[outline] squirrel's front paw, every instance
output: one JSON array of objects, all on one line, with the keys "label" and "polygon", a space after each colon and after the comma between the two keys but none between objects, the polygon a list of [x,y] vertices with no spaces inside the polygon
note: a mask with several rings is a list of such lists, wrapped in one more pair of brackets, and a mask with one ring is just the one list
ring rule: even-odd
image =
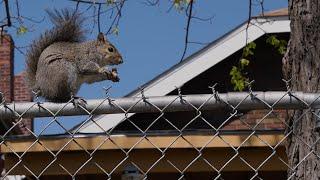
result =
[{"label": "squirrel's front paw", "polygon": [[103,67],[102,67],[98,69],[98,73],[103,74],[110,74],[110,71],[107,69]]},{"label": "squirrel's front paw", "polygon": [[106,75],[108,80],[110,80],[114,82],[119,82],[120,78],[118,77],[118,73],[116,68],[113,68],[111,71],[105,68],[100,68],[99,71],[99,73]]},{"label": "squirrel's front paw", "polygon": [[119,82],[120,80],[119,76],[118,75],[117,69],[115,68],[113,68],[111,72],[111,76],[110,80],[114,82]]}]

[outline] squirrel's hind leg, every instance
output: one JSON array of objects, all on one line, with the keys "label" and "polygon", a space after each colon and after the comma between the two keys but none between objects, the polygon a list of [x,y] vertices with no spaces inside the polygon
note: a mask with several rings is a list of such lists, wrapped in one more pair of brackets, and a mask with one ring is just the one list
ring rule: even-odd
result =
[{"label": "squirrel's hind leg", "polygon": [[76,95],[79,89],[81,84],[79,84],[78,79],[77,70],[72,63],[63,59],[59,59],[61,60],[54,61],[50,63],[45,66],[40,66],[37,71],[36,78],[37,82],[37,86],[40,91],[42,97],[52,102],[67,102],[71,99],[72,95]]}]

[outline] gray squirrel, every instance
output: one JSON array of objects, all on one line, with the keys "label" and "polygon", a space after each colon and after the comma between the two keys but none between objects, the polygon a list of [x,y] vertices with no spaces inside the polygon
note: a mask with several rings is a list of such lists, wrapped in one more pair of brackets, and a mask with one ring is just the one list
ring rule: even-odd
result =
[{"label": "gray squirrel", "polygon": [[76,95],[82,83],[92,83],[105,80],[110,80],[114,82],[119,82],[119,77],[115,68],[110,71],[105,67],[108,65],[117,65],[123,62],[122,57],[118,51],[100,32],[96,40],[88,41],[83,41],[84,37],[84,32],[82,28],[83,18],[78,14],[65,9],[60,12],[57,10],[47,12],[54,25],[52,29],[44,32],[39,39],[35,40],[28,51],[26,57],[26,80],[29,87],[47,100],[54,102],[67,102],[73,97],[78,98]]}]

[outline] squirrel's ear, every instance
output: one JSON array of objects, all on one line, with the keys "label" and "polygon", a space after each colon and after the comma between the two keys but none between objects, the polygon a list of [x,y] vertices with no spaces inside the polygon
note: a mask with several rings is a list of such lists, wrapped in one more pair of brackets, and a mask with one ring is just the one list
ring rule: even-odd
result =
[{"label": "squirrel's ear", "polygon": [[101,33],[99,33],[97,38],[98,42],[103,43],[105,43],[107,40],[104,34],[100,32]]}]

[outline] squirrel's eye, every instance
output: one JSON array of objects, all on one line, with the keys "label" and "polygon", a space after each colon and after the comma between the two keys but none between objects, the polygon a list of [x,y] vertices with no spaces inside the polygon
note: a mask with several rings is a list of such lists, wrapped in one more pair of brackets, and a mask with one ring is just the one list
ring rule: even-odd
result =
[{"label": "squirrel's eye", "polygon": [[113,52],[114,50],[114,48],[110,47],[108,49],[109,52]]}]

